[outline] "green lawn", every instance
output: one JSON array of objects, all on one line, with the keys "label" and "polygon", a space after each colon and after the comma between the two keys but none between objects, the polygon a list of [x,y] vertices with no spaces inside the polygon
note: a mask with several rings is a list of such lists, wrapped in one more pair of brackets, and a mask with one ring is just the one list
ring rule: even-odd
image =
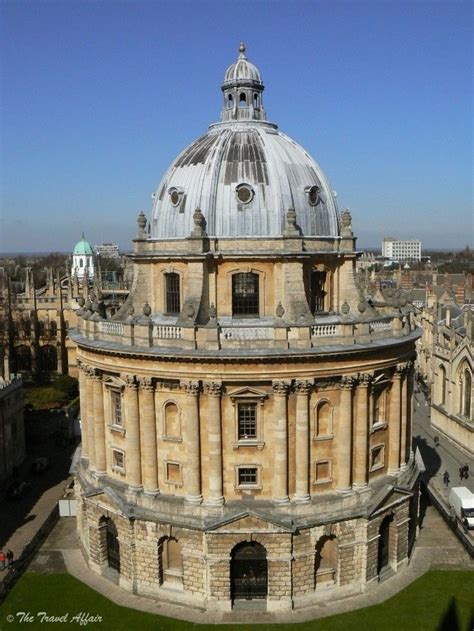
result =
[{"label": "green lawn", "polygon": [[[199,625],[136,611],[118,606],[69,575],[63,574],[44,575],[27,573],[21,579],[0,608],[0,631],[19,629],[49,629],[53,630],[79,628],[79,623],[71,622],[73,616],[82,612],[103,616],[101,621],[81,626],[89,630],[112,631],[153,630],[185,630],[196,628],[200,631],[221,629],[227,631],[251,631],[257,625]],[[472,631],[474,627],[474,573],[467,571],[431,571],[420,578],[394,597],[382,604],[356,611],[300,624],[259,625],[259,629],[310,631],[374,631],[379,629],[386,631]],[[46,612],[48,616],[69,614],[66,622],[40,623],[37,612]],[[35,619],[31,622],[19,622],[18,612],[29,612]],[[13,616],[14,620],[10,622],[8,616]]]}]

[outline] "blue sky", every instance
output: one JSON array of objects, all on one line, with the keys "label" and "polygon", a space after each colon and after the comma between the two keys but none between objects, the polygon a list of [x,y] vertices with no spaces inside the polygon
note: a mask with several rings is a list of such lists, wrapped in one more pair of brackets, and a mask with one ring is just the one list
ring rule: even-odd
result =
[{"label": "blue sky", "polygon": [[248,58],[260,68],[266,88],[264,97],[268,118],[301,144],[318,160],[338,194],[339,208],[350,207],[359,247],[378,246],[384,235],[421,238],[424,246],[458,248],[473,242],[472,152],[472,4],[459,0],[429,1],[412,0],[290,1],[221,1],[1,0],[1,228],[0,251],[69,251],[84,231],[91,242],[114,241],[128,250],[136,229],[138,211],[150,214],[152,193],[171,160],[220,116],[221,100],[220,86],[225,68],[236,59],[239,41],[246,41]]}]

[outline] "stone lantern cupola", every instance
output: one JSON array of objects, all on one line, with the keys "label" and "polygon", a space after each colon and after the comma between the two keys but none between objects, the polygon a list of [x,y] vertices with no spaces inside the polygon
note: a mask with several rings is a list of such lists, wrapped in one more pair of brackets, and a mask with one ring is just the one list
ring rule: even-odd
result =
[{"label": "stone lantern cupola", "polygon": [[245,54],[246,48],[244,42],[239,45],[239,58],[225,71],[224,82],[221,88],[224,94],[224,103],[221,115],[221,121],[240,120],[266,120],[266,115],[263,107],[262,96],[264,86],[258,68],[248,60]]}]

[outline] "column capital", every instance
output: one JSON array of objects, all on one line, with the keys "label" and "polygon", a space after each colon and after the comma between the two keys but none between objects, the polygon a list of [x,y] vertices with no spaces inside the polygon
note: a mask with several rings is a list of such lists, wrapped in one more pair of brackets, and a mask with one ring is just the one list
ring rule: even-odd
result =
[{"label": "column capital", "polygon": [[394,377],[399,378],[400,378],[407,372],[408,368],[408,362],[403,362],[396,365],[395,370]]},{"label": "column capital", "polygon": [[340,384],[340,388],[346,390],[352,390],[356,382],[356,378],[353,376],[342,376]]},{"label": "column capital", "polygon": [[305,380],[297,380],[294,385],[294,389],[298,396],[299,395],[308,395],[311,391],[313,387],[313,383],[311,381]]},{"label": "column capital", "polygon": [[371,384],[374,378],[374,375],[369,373],[360,373],[358,377],[358,385],[361,387],[368,388]]},{"label": "column capital", "polygon": [[221,396],[223,391],[223,387],[221,382],[205,382],[204,384],[205,392],[210,396],[219,397]]},{"label": "column capital", "polygon": [[197,396],[199,395],[201,389],[200,386],[200,382],[198,381],[181,381],[180,386],[184,389],[185,393],[190,395]]},{"label": "column capital", "polygon": [[122,377],[125,383],[125,387],[131,389],[135,390],[139,387],[138,386],[135,375],[128,374],[122,375]]},{"label": "column capital", "polygon": [[97,381],[102,381],[102,375],[103,375],[102,371],[96,368],[89,366],[88,369],[88,375],[92,380]]},{"label": "column capital", "polygon": [[138,378],[139,386],[141,390],[149,391],[153,391],[154,389],[154,381],[152,377],[144,376],[146,377],[140,377]]},{"label": "column capital", "polygon": [[290,384],[289,382],[281,381],[274,381],[273,383],[272,381],[273,394],[276,396],[286,397],[290,388]]}]

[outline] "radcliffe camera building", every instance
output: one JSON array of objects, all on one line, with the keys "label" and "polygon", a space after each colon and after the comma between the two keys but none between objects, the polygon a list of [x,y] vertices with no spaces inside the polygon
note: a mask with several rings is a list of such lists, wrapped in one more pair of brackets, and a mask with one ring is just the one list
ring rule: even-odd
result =
[{"label": "radcliffe camera building", "polygon": [[266,599],[267,610],[286,609],[371,589],[372,583],[404,569],[415,539],[418,509],[418,473],[411,448],[413,362],[417,335],[410,306],[401,296],[376,308],[358,292],[354,280],[356,252],[350,212],[338,213],[335,196],[321,168],[303,148],[267,120],[263,104],[263,80],[241,45],[239,57],[224,73],[222,119],[176,157],[157,188],[149,222],[141,212],[133,250],[134,280],[129,298],[113,319],[104,318],[98,301],[80,311],[74,338],[79,362],[82,420],[82,454],[77,469],[78,529],[88,567],[136,593],[215,610],[230,610],[237,599]]}]

